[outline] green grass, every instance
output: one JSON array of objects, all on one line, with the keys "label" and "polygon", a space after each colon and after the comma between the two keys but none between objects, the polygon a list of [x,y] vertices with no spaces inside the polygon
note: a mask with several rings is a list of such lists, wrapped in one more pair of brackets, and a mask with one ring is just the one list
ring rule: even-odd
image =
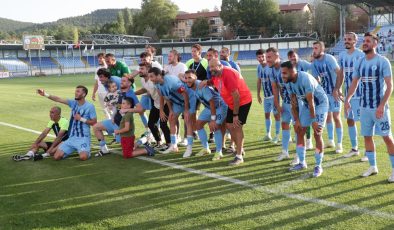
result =
[{"label": "green grass", "polygon": [[[228,177],[246,181],[263,189],[253,189],[231,183],[136,159],[123,160],[118,154],[102,158],[93,158],[83,163],[74,157],[58,162],[49,159],[37,162],[29,161],[16,163],[11,160],[11,155],[24,153],[37,136],[36,134],[0,125],[0,229],[197,229],[394,229],[393,219],[379,217],[289,198],[282,194],[289,193],[387,213],[394,217],[394,200],[393,185],[386,183],[391,170],[389,160],[382,139],[377,139],[379,175],[368,178],[359,178],[360,173],[369,167],[367,163],[360,162],[359,158],[343,159],[331,149],[325,152],[324,164],[331,164],[320,178],[299,179],[312,170],[314,163],[313,152],[308,152],[307,160],[310,167],[306,171],[294,173],[288,172],[289,162],[274,162],[273,160],[281,150],[280,146],[260,142],[264,128],[263,108],[256,101],[255,71],[252,67],[244,70],[244,75],[253,93],[254,101],[246,128],[246,156],[244,164],[236,168],[227,166],[230,155],[218,162],[211,162],[209,157],[193,157],[189,159],[182,159],[181,154],[167,155],[155,155],[156,159]],[[36,88],[46,88],[49,93],[65,97],[73,97],[74,87],[80,83],[92,89],[93,76],[63,76],[54,77],[11,79],[1,80],[0,122],[5,122],[36,130],[43,130],[49,119],[49,109],[54,103],[35,94]],[[350,145],[345,124],[344,150],[348,152]],[[64,117],[69,117],[69,109],[62,105]],[[137,133],[141,133],[142,129],[137,116]],[[276,190],[278,194],[263,192],[268,189]],[[196,153],[200,147],[197,141],[194,149]],[[291,147],[291,155],[295,152],[294,143]],[[99,119],[104,117],[98,111]],[[363,149],[361,137],[359,146]]]}]

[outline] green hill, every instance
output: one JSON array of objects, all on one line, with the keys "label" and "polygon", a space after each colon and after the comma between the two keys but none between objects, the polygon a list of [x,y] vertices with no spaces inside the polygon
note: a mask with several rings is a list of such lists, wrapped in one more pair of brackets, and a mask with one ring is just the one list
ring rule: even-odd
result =
[{"label": "green hill", "polygon": [[23,29],[34,26],[34,23],[29,22],[25,22],[17,21],[9,19],[4,18],[0,18],[0,31],[3,32],[9,32],[18,30]]}]

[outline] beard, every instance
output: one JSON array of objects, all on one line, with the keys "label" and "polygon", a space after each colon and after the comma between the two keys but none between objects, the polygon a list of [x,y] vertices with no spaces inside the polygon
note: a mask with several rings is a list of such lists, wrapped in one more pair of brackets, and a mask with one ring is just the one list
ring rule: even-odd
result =
[{"label": "beard", "polygon": [[314,55],[312,56],[316,59],[319,59],[323,56],[320,54],[316,54],[318,55]]},{"label": "beard", "polygon": [[345,43],[345,49],[351,49],[351,44],[347,43]]},{"label": "beard", "polygon": [[367,50],[363,49],[363,52],[366,54],[372,53],[373,51],[373,49],[365,49]]}]

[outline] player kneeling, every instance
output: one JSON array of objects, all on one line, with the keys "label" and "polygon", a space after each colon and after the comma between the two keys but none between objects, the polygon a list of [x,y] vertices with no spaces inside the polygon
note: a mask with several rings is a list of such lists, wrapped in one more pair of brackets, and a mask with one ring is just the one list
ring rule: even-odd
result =
[{"label": "player kneeling", "polygon": [[[297,134],[297,146],[296,151],[300,163],[289,169],[292,171],[298,171],[307,168],[305,157],[306,152],[305,145],[305,135],[307,127],[312,125],[314,136],[316,143],[316,149],[315,156],[316,164],[314,170],[313,177],[319,177],[323,171],[322,165],[323,157],[323,144],[322,133],[327,116],[328,108],[328,99],[326,94],[315,78],[306,72],[300,71],[298,73],[296,67],[289,61],[288,61],[281,64],[282,77],[288,90],[291,94],[292,112],[294,117],[295,123],[294,127]],[[303,109],[299,110],[298,100],[303,101]]]},{"label": "player kneeling", "polygon": [[203,148],[196,156],[202,156],[210,154],[212,152],[209,148],[207,135],[204,129],[204,125],[209,122],[209,127],[211,132],[214,132],[214,136],[216,147],[216,151],[214,156],[211,160],[218,160],[223,157],[222,150],[223,141],[222,141],[225,128],[223,125],[224,119],[227,115],[227,111],[228,107],[224,102],[219,93],[214,88],[210,86],[206,86],[200,89],[199,85],[201,81],[197,80],[197,78],[195,70],[189,70],[185,72],[185,79],[188,86],[190,88],[194,91],[197,99],[204,105],[204,109],[199,116],[196,125],[198,132],[199,137]]},{"label": "player kneeling", "polygon": [[[147,154],[149,156],[154,156],[154,149],[146,143],[143,148],[134,148],[135,134],[134,136],[135,130],[133,113],[129,112],[126,112],[122,117],[120,124],[119,130],[115,130],[114,132],[117,136],[119,134],[121,138],[122,153],[124,158],[130,158],[138,156]],[[133,99],[127,97],[123,98],[121,106],[121,111],[126,110],[126,111],[133,107]]]}]

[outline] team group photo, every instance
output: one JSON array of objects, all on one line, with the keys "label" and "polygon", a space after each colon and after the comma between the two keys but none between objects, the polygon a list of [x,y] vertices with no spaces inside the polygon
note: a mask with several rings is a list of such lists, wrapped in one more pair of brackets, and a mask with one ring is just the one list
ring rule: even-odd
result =
[{"label": "team group photo", "polygon": [[[120,1],[111,5],[99,1],[97,6],[71,1],[78,10],[67,6],[62,10],[48,1],[40,0],[34,5],[41,16],[28,10],[17,17],[5,12],[0,18],[0,86],[2,94],[0,120],[0,166],[2,173],[0,199],[0,229],[394,229],[394,147],[391,112],[393,86],[392,67],[394,60],[394,1],[284,0],[222,0],[194,2],[170,0]],[[16,12],[17,2],[4,9]]]}]

